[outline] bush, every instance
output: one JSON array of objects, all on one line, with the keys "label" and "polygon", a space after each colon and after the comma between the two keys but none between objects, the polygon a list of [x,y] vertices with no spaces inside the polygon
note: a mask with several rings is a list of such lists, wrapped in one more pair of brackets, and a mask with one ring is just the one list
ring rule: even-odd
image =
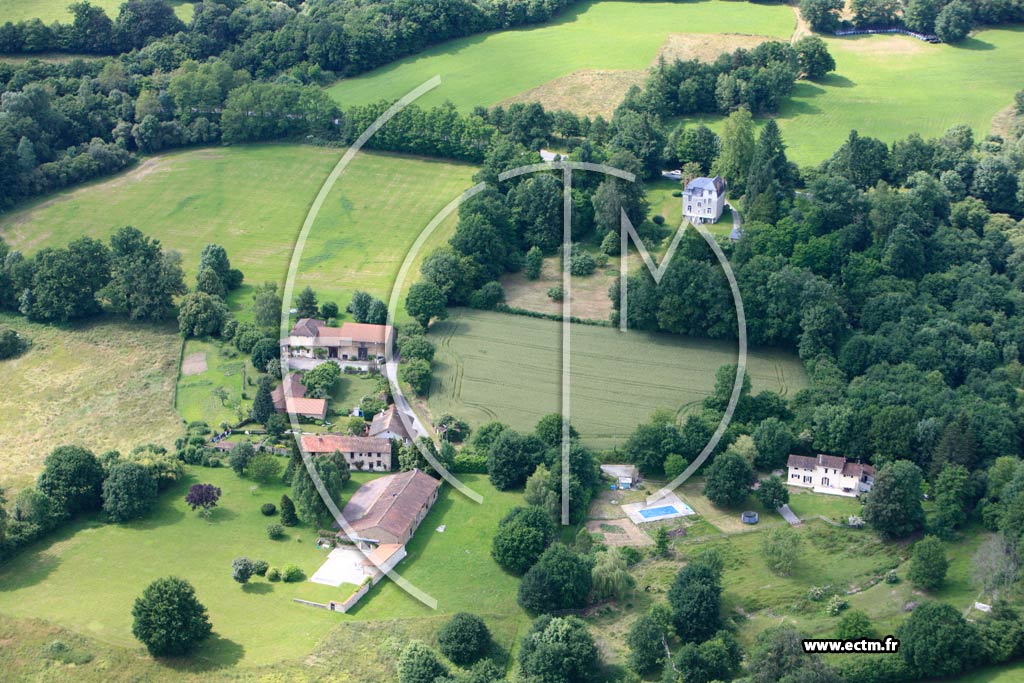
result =
[{"label": "bush", "polygon": [[271,503],[264,503],[260,509],[261,513],[265,516],[272,516],[276,514],[277,508],[275,504]]},{"label": "bush", "polygon": [[596,262],[593,256],[585,252],[573,254],[570,259],[570,273],[574,276],[587,276],[593,274],[596,268]]},{"label": "bush", "polygon": [[296,582],[301,581],[304,577],[304,573],[297,565],[289,564],[284,567],[281,573],[281,577],[284,582]]},{"label": "bush", "polygon": [[279,571],[276,567],[272,567],[267,570],[266,575],[267,580],[272,582],[276,582],[280,581],[281,576]]},{"label": "bush", "polygon": [[275,523],[267,526],[267,533],[268,537],[272,540],[276,540],[281,539],[284,535],[284,528],[280,523]]},{"label": "bush", "polygon": [[886,574],[884,579],[886,584],[897,584],[900,582],[900,578],[895,570],[889,570]]},{"label": "bush", "polygon": [[487,457],[482,455],[461,451],[455,456],[451,471],[457,473],[462,473],[487,474]]},{"label": "bush", "polygon": [[623,546],[619,548],[620,554],[623,558],[628,566],[632,566],[638,563],[642,558],[641,552],[635,548],[630,546]]},{"label": "bush", "polygon": [[454,615],[438,632],[438,645],[440,650],[449,660],[458,665],[463,666],[475,662],[485,654],[491,644],[491,636],[489,631],[481,618],[469,613],[461,612]]},{"label": "bush", "polygon": [[491,281],[486,283],[478,290],[470,296],[469,305],[473,308],[484,310],[493,310],[500,303],[504,301],[505,295],[503,288],[497,281]]},{"label": "bush", "polygon": [[564,297],[564,292],[561,286],[557,286],[547,289],[547,295],[548,297],[555,301],[562,301]]},{"label": "bush", "polygon": [[847,600],[838,595],[834,595],[830,600],[825,611],[831,616],[837,616],[842,612],[848,608],[849,604]]},{"label": "bush", "polygon": [[654,215],[652,218],[653,223],[660,226],[664,224],[665,220],[664,216],[660,215]]},{"label": "bush", "polygon": [[258,576],[264,576],[267,574],[269,567],[269,563],[264,560],[256,560],[252,562],[253,573]]},{"label": "bush", "polygon": [[6,327],[0,327],[0,360],[12,358],[22,353],[27,347],[27,341],[14,330]]}]

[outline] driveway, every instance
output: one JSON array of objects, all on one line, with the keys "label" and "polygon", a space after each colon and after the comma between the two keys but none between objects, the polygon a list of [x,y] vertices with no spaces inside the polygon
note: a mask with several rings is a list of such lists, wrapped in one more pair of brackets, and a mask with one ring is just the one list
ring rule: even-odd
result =
[{"label": "driveway", "polygon": [[[396,409],[400,411],[408,418],[407,422],[412,426],[415,437],[428,436],[429,434],[417,415],[412,409],[404,395],[395,394],[393,397]],[[394,386],[398,386],[397,371],[397,364],[393,363],[385,364],[385,372],[390,381]],[[405,419],[402,424],[406,424]]]},{"label": "driveway", "polygon": [[731,209],[733,227],[730,234],[730,239],[735,241],[740,239],[742,235],[741,222],[741,216],[739,211],[730,203],[726,201],[726,205]]}]

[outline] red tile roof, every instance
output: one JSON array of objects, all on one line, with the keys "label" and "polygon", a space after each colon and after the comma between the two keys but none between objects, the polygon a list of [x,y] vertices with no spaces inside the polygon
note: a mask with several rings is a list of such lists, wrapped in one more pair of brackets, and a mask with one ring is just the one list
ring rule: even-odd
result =
[{"label": "red tile roof", "polygon": [[378,453],[391,454],[391,443],[389,439],[331,434],[304,434],[302,438],[302,446],[305,451],[315,454],[320,453],[331,453],[338,451],[345,453]]},{"label": "red tile roof", "polygon": [[[291,397],[296,398],[304,398],[306,391],[306,387],[302,384],[301,379],[296,373],[288,373],[279,385],[272,390],[271,395],[275,409],[280,412],[285,412],[285,406],[284,399],[290,393]],[[287,383],[289,392],[285,392]]]},{"label": "red tile roof", "polygon": [[327,401],[324,399],[312,398],[285,398],[285,408],[278,412],[285,412],[321,420],[326,417],[327,407]]},{"label": "red tile roof", "polygon": [[405,539],[417,523],[420,511],[429,506],[440,484],[438,480],[417,470],[376,478],[359,488],[344,508],[343,515],[357,533],[379,528],[387,531],[401,539]]}]

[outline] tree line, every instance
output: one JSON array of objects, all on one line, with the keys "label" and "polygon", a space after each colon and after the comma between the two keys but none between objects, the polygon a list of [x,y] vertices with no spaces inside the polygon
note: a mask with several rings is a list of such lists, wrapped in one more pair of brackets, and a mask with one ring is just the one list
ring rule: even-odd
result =
[{"label": "tree line", "polygon": [[840,18],[846,4],[841,0],[800,0],[800,12],[814,31],[833,32],[847,28],[904,28],[921,34],[935,35],[945,43],[961,43],[975,27],[1017,23],[1024,20],[1024,8],[1018,3],[995,0],[853,0],[850,5],[852,16],[850,20]]}]

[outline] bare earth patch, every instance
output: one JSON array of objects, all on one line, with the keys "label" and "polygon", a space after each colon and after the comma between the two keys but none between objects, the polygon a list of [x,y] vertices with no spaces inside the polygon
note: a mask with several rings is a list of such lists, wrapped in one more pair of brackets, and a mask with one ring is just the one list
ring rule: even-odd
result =
[{"label": "bare earth patch", "polygon": [[204,373],[207,369],[206,353],[202,352],[190,354],[183,359],[181,370],[182,376],[189,376]]},{"label": "bare earth patch", "polygon": [[[561,285],[562,279],[557,256],[545,259],[540,276],[537,280],[529,280],[521,273],[507,274],[500,280],[505,292],[506,305],[544,313],[560,315],[562,311],[562,304],[547,296],[547,289]],[[608,320],[612,310],[612,306],[608,291],[618,274],[617,270],[613,272],[606,269],[598,268],[593,275],[582,277],[574,277],[572,281],[572,295],[569,300],[572,315],[581,319],[598,320]],[[614,264],[610,262],[609,267],[618,266],[617,258]],[[609,276],[606,272],[612,272]]]},{"label": "bare earth patch", "polygon": [[583,69],[557,78],[502,101],[501,106],[519,102],[527,103],[538,102],[548,110],[568,110],[580,115],[610,117],[629,89],[633,85],[642,85],[646,75],[643,70],[611,70]]},{"label": "bare earth patch", "polygon": [[750,49],[765,42],[778,39],[770,36],[760,35],[734,34],[670,33],[660,48],[651,65],[656,65],[661,58],[667,61],[696,59],[705,62],[712,62],[723,53],[730,53],[740,48]]},{"label": "bare earth patch", "polygon": [[654,541],[628,518],[616,519],[613,525],[599,520],[593,520],[586,523],[587,530],[594,534],[599,534],[603,537],[602,542],[606,545],[614,547],[627,546],[646,546],[653,545]]}]

